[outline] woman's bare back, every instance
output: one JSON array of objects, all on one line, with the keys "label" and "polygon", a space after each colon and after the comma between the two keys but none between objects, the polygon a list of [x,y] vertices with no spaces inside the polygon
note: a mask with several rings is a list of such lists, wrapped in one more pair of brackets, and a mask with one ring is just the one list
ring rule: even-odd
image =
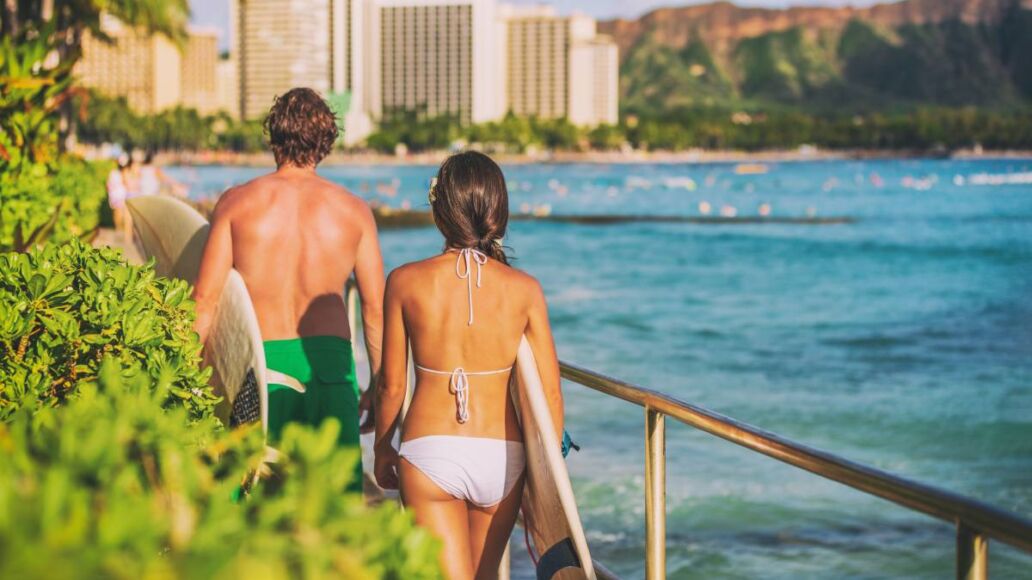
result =
[{"label": "woman's bare back", "polygon": [[[470,258],[468,273],[464,254],[451,251],[423,261],[406,265],[393,272],[388,282],[388,293],[395,292],[401,303],[405,327],[410,341],[415,364],[441,372],[417,371],[416,389],[403,429],[403,441],[427,435],[457,435],[515,440],[522,440],[508,388],[510,373],[475,374],[512,368],[521,339],[528,327],[532,307],[541,291],[533,278],[491,258],[482,265]],[[469,387],[468,421],[459,422],[456,394],[449,389],[453,371],[460,368],[467,374]],[[469,323],[472,303],[473,324]]]}]

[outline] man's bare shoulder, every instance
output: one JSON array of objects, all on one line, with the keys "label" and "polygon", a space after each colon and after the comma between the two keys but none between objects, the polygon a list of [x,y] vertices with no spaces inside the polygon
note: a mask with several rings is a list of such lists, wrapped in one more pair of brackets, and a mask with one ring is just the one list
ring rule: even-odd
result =
[{"label": "man's bare shoulder", "polygon": [[267,195],[274,187],[275,176],[271,174],[258,177],[240,185],[234,186],[226,190],[219,198],[214,211],[217,217],[228,217],[234,213],[255,205],[267,202]]},{"label": "man's bare shoulder", "polygon": [[368,203],[362,198],[356,195],[343,185],[330,181],[320,176],[314,176],[311,191],[319,195],[333,207],[346,213],[348,217],[362,221],[372,223],[373,219],[372,211]]}]

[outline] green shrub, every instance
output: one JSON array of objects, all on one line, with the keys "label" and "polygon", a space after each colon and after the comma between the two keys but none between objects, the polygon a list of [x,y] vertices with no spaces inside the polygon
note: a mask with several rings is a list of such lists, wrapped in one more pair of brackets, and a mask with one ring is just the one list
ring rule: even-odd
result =
[{"label": "green shrub", "polygon": [[240,484],[261,464],[264,448],[260,428],[218,432],[210,416],[191,426],[185,408],[160,409],[167,395],[143,373],[121,372],[111,360],[104,363],[98,383],[81,385],[78,398],[59,408],[45,407],[32,414],[26,406],[0,428],[0,572],[2,578],[243,578],[438,578],[436,543],[393,504],[368,509],[360,495],[345,492],[357,455],[336,445],[338,424],[328,423],[318,430],[290,426],[283,435],[276,487],[259,482],[240,503],[231,500]]},{"label": "green shrub", "polygon": [[71,87],[72,61],[54,64],[47,58],[58,50],[51,26],[37,32],[16,38],[6,36],[0,40],[0,251],[23,251],[49,240],[57,242],[91,236],[97,228],[105,196],[105,179],[110,163],[90,164],[72,156],[58,156],[59,128],[59,110],[74,91]]},{"label": "green shrub", "polygon": [[102,209],[106,204],[106,175],[113,165],[109,162],[87,162],[71,156],[64,156],[52,172],[41,165],[33,166],[18,174],[0,175],[0,251],[24,251],[47,242],[62,243],[72,239],[90,239],[99,227]]},{"label": "green shrub", "polygon": [[47,57],[60,49],[51,26],[17,36],[5,34],[0,38],[0,131],[0,176],[10,173],[22,173],[36,165],[49,166],[54,163],[58,149],[59,131],[58,109],[71,93],[73,62],[55,62]]},{"label": "green shrub", "polygon": [[125,368],[142,368],[159,386],[168,388],[165,406],[183,405],[194,421],[211,415],[218,399],[208,385],[210,370],[200,370],[200,343],[192,329],[193,307],[186,282],[156,277],[151,266],[130,266],[116,249],[95,249],[76,241],[63,245],[52,245],[29,252],[0,254],[0,422],[21,405],[55,405],[69,396],[80,382],[95,379],[103,356],[116,358]]}]

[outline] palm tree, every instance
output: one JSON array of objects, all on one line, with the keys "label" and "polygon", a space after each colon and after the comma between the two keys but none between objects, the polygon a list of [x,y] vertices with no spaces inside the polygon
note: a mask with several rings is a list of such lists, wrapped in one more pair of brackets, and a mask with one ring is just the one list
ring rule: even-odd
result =
[{"label": "palm tree", "polygon": [[0,31],[5,36],[14,36],[24,32],[42,30],[46,22],[53,20],[56,44],[61,47],[61,58],[77,59],[83,34],[87,31],[99,38],[107,38],[101,27],[101,15],[110,14],[130,26],[141,28],[152,34],[162,34],[177,42],[184,41],[190,14],[188,0],[4,0],[0,10]]},{"label": "palm tree", "polygon": [[[102,16],[106,14],[114,17],[129,26],[141,29],[150,34],[162,34],[181,45],[186,38],[186,28],[190,14],[188,0],[3,0],[0,9],[0,35],[6,38],[15,38],[20,44],[41,43],[49,48],[46,54],[47,68],[61,68],[68,71],[81,56],[81,47],[84,34],[88,32],[98,39],[111,41],[101,26]],[[61,148],[67,148],[69,139],[74,138],[74,117],[71,100],[64,97],[60,112]]]}]

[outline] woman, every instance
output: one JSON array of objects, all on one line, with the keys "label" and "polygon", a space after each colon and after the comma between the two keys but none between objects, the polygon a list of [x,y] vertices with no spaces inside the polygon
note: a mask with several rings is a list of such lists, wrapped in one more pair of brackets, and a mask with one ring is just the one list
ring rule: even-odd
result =
[{"label": "woman", "polygon": [[139,170],[139,195],[157,195],[161,193],[163,186],[167,186],[171,189],[175,184],[154,162],[154,156],[153,152],[149,151],[145,155],[142,165]]},{"label": "woman", "polygon": [[[501,244],[508,222],[508,199],[503,172],[488,156],[468,151],[451,157],[441,166],[429,195],[434,220],[445,241],[443,253],[396,269],[388,278],[385,299],[383,370],[376,407],[375,475],[382,488],[399,488],[404,504],[414,512],[415,520],[443,540],[442,566],[450,579],[494,578],[519,509],[523,490],[524,454],[521,431],[508,386],[520,340],[525,334],[535,354],[559,438],[564,425],[559,370],[542,289],[535,279],[510,267]],[[413,399],[401,426],[400,448],[395,451],[392,441],[406,393],[409,342],[416,365],[416,383]]]},{"label": "woman", "polygon": [[131,157],[123,154],[118,160],[118,165],[110,171],[106,183],[109,205],[111,209],[116,232],[120,233],[127,244],[131,244],[133,235],[131,215],[125,206],[125,202],[129,196],[128,174],[132,163]]}]

